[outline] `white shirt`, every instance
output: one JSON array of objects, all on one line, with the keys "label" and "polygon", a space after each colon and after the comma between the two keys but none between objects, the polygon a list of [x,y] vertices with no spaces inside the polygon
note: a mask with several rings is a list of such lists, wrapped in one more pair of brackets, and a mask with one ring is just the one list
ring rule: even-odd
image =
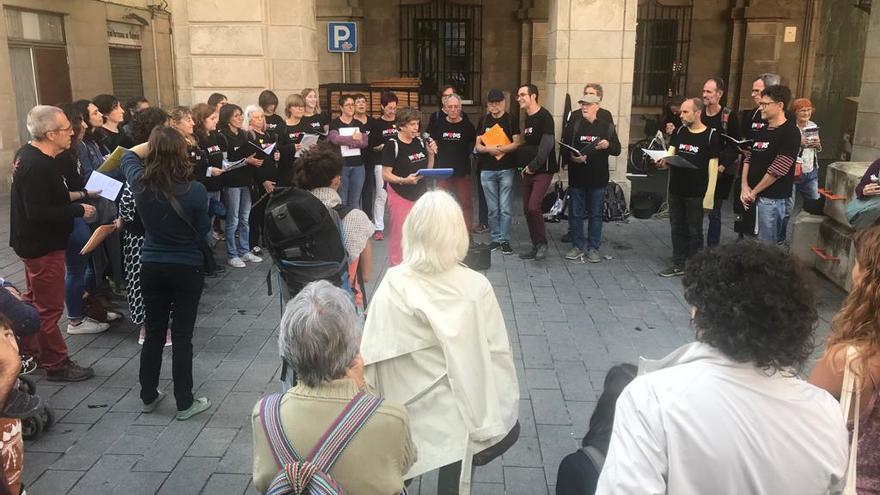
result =
[{"label": "white shirt", "polygon": [[659,362],[643,362],[641,368],[657,370],[636,378],[624,391],[618,400],[610,448],[597,488],[597,494],[618,494],[783,495],[838,494],[842,491],[848,453],[848,434],[839,403],[827,392],[798,378],[776,373],[772,375],[747,363],[736,363],[708,344],[695,342],[681,347]]}]

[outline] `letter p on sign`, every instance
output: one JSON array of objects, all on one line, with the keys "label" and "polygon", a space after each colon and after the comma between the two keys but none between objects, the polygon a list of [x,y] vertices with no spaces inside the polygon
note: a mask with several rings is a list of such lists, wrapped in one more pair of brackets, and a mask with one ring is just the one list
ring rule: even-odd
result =
[{"label": "letter p on sign", "polygon": [[327,35],[328,37],[328,52],[335,52],[353,53],[357,51],[357,34],[356,23],[352,22],[329,22]]}]

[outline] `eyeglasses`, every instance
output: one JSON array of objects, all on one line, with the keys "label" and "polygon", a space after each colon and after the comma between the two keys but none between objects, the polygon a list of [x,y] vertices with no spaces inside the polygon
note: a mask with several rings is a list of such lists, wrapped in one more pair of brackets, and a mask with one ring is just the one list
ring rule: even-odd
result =
[{"label": "eyeglasses", "polygon": [[71,132],[73,128],[71,124],[70,126],[64,128],[54,129],[56,130],[47,131],[47,133],[50,132],[66,133]]},{"label": "eyeglasses", "polygon": [[354,103],[347,103],[341,106],[345,108],[349,107],[353,107],[355,106]]},{"label": "eyeglasses", "polygon": [[758,105],[759,107],[763,108],[773,104],[781,104],[782,102],[769,101],[767,102],[759,102]]}]

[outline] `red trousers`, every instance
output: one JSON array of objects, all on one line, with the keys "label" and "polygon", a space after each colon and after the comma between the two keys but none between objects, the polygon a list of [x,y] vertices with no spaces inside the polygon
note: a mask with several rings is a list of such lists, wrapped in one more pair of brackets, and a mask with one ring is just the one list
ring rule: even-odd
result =
[{"label": "red trousers", "polygon": [[548,189],[552,179],[552,175],[548,174],[525,174],[523,177],[523,208],[527,223],[531,240],[534,246],[547,243],[546,229],[541,208],[541,203]]},{"label": "red trousers", "polygon": [[415,203],[401,196],[390,185],[387,189],[387,202],[389,213],[388,224],[389,222],[388,252],[389,266],[395,266],[400,264],[403,260],[402,242],[403,228],[404,223]]},{"label": "red trousers", "polygon": [[65,279],[65,250],[57,250],[39,258],[23,259],[25,270],[27,290],[22,294],[23,300],[32,303],[37,310],[40,318],[40,332],[21,338],[26,354],[38,357],[39,363],[49,371],[60,368],[68,360],[68,349],[58,325],[64,309]]},{"label": "red trousers", "polygon": [[472,232],[473,209],[473,203],[472,184],[471,175],[461,177],[453,177],[438,181],[439,188],[452,194],[458,201],[463,211],[465,223],[468,233]]}]

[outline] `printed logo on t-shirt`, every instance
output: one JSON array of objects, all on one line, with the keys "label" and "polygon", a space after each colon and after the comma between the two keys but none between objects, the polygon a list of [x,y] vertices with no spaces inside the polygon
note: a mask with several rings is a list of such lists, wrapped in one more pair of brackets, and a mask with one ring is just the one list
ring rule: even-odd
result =
[{"label": "printed logo on t-shirt", "polygon": [[767,124],[763,122],[753,122],[751,125],[751,129],[754,131],[763,129]]},{"label": "printed logo on t-shirt", "polygon": [[523,134],[527,136],[531,135],[534,131],[533,127],[528,127],[523,130]]},{"label": "printed logo on t-shirt", "polygon": [[580,136],[578,141],[582,144],[588,143],[592,143],[600,139],[600,137],[598,136]]},{"label": "printed logo on t-shirt", "polygon": [[754,142],[753,145],[752,149],[755,150],[764,150],[768,149],[770,143],[768,142]]},{"label": "printed logo on t-shirt", "polygon": [[441,138],[445,140],[460,140],[461,138],[461,133],[459,132],[446,132],[442,133]]},{"label": "printed logo on t-shirt", "polygon": [[289,133],[289,139],[293,140],[298,142],[302,137],[305,134],[302,132],[292,132],[294,133]]},{"label": "printed logo on t-shirt", "polygon": [[319,122],[311,122],[310,124],[312,128],[317,129],[318,129],[321,127],[321,123]]},{"label": "printed logo on t-shirt", "polygon": [[681,143],[678,147],[679,150],[685,152],[693,154],[698,154],[700,150],[700,146],[690,145],[692,144]]},{"label": "printed logo on t-shirt", "polygon": [[412,163],[425,159],[426,157],[425,153],[421,152],[417,152],[408,156],[409,161]]},{"label": "printed logo on t-shirt", "polygon": [[221,151],[219,145],[215,145],[208,147],[207,150],[208,153],[214,153],[219,152]]},{"label": "printed logo on t-shirt", "polygon": [[393,137],[397,135],[397,129],[393,127],[392,128],[384,129],[382,132],[382,137],[384,138],[388,138]]},{"label": "printed logo on t-shirt", "polygon": [[267,123],[267,129],[272,130],[274,130],[277,126],[277,124],[269,123]]}]

